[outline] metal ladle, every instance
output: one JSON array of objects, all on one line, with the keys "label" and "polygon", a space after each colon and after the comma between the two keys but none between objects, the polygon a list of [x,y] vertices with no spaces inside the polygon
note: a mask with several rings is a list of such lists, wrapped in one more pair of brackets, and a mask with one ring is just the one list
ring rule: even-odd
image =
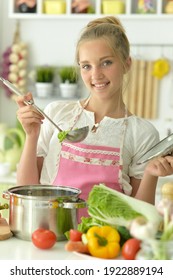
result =
[{"label": "metal ladle", "polygon": [[[69,142],[80,142],[85,139],[88,134],[89,130],[89,126],[87,126],[77,129],[75,129],[70,131],[66,134],[65,139]],[[32,105],[35,109],[52,123],[59,131],[59,132],[63,132],[63,130],[56,124],[55,124],[53,120],[49,118],[49,116],[36,105],[33,100],[28,100],[30,101],[25,101],[23,102],[27,105]],[[8,87],[8,88],[19,96],[23,96],[23,94],[11,83],[7,80],[3,79],[5,78],[0,77],[0,81],[2,81],[4,85]]]}]

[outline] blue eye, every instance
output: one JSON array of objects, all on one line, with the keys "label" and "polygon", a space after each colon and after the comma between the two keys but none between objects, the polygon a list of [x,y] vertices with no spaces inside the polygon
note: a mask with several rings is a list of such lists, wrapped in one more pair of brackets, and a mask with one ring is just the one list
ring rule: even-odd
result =
[{"label": "blue eye", "polygon": [[108,60],[107,60],[103,62],[102,65],[104,67],[112,64],[112,61]]},{"label": "blue eye", "polygon": [[81,68],[85,70],[88,70],[92,67],[90,65],[86,64],[85,65],[81,65]]}]

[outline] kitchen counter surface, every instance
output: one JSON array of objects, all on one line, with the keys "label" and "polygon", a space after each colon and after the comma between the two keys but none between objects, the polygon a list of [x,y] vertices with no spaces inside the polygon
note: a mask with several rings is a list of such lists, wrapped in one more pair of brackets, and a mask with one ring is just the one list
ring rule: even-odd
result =
[{"label": "kitchen counter surface", "polygon": [[25,241],[20,239],[13,236],[9,239],[1,241],[0,242],[0,249],[1,253],[0,256],[0,260],[81,260],[82,258],[76,254],[75,253],[66,251],[64,248],[66,241],[57,242],[51,249],[46,250],[42,250],[35,247],[31,241]]}]

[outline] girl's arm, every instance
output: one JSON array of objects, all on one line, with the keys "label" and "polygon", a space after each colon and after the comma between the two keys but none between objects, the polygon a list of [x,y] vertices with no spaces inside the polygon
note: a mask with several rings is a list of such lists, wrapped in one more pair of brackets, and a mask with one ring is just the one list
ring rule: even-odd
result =
[{"label": "girl's arm", "polygon": [[20,185],[36,184],[40,184],[40,176],[43,163],[43,157],[41,157],[37,158],[36,153],[37,145],[37,141],[32,141],[30,138],[29,140],[26,136],[26,139],[23,151],[21,157],[20,161],[17,168],[17,184]]},{"label": "girl's arm", "polygon": [[37,145],[38,139],[40,132],[40,127],[42,123],[43,119],[43,116],[39,113],[31,106],[25,105],[24,102],[26,99],[27,101],[32,99],[32,93],[31,95],[30,93],[25,96],[16,98],[16,101],[19,107],[18,111],[17,112],[17,116],[26,134],[26,138],[24,147],[19,164],[17,170],[17,184],[19,185],[38,184],[40,183],[40,175],[43,163],[43,158],[37,158]]},{"label": "girl's arm", "polygon": [[158,178],[159,176],[164,177],[168,176],[172,174],[173,174],[173,157],[171,156],[168,156],[164,157],[160,157],[153,160],[149,162],[145,169],[144,174],[142,180],[131,178],[132,192],[132,196],[138,199],[154,204],[155,202],[155,194]]},{"label": "girl's arm", "polygon": [[155,195],[157,183],[158,177],[155,177],[149,174],[146,174],[144,171],[144,175],[142,179],[142,180],[137,179],[133,177],[132,179],[131,177],[132,192],[132,196],[136,198],[137,199],[145,201],[149,203],[154,204],[155,202]]}]

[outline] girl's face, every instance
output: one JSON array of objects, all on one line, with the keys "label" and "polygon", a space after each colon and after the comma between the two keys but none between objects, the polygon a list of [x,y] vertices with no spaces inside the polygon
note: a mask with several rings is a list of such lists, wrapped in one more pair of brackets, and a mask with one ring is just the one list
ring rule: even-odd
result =
[{"label": "girl's face", "polygon": [[103,39],[94,39],[96,40],[88,41],[82,43],[79,49],[79,61],[81,76],[85,85],[88,88],[89,92],[102,98],[114,97],[119,95],[122,91],[122,86],[124,70],[123,66],[119,58],[114,54],[112,50],[108,45]]}]

